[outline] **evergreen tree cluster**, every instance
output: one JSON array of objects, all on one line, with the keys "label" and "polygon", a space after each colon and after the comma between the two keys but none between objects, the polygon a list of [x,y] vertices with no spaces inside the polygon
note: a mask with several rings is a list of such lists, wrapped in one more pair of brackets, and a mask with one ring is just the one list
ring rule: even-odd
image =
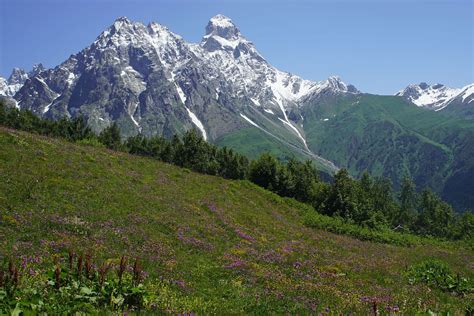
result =
[{"label": "evergreen tree cluster", "polygon": [[460,215],[454,212],[451,206],[444,202],[434,193],[426,189],[418,193],[410,177],[404,177],[398,194],[394,192],[390,180],[382,177],[372,178],[365,172],[360,179],[353,179],[345,168],[337,172],[331,184],[320,180],[318,171],[310,161],[303,162],[291,158],[284,164],[268,153],[264,153],[257,159],[252,161],[226,147],[220,148],[205,141],[196,130],[187,131],[182,137],[176,135],[169,140],[158,136],[148,138],[138,134],[122,141],[120,130],[115,123],[106,128],[98,135],[91,130],[83,117],[54,121],[37,117],[31,112],[7,107],[0,102],[0,125],[54,137],[60,137],[70,141],[101,145],[113,150],[124,151],[135,155],[146,156],[202,173],[219,176],[230,179],[246,179],[281,196],[290,197],[310,205],[323,214],[338,217],[352,223],[375,229],[391,229],[423,235],[449,239],[474,239],[474,214],[469,210]]},{"label": "evergreen tree cluster", "polygon": [[[213,175],[217,175],[229,179],[246,179],[249,161],[245,156],[238,154],[231,149],[225,147],[220,148],[205,141],[196,130],[190,130],[181,137],[176,135],[170,140],[158,136],[147,138],[142,135],[132,136],[125,141],[122,146],[124,150],[132,154],[152,157],[165,162],[170,163],[202,173]],[[112,126],[104,130],[101,135],[108,129],[116,127]]]}]

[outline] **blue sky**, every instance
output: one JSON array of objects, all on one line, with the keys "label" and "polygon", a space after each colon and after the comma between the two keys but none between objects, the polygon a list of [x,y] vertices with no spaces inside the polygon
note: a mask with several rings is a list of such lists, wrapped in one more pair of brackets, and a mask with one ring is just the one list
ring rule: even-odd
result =
[{"label": "blue sky", "polygon": [[200,41],[209,18],[218,13],[226,14],[235,22],[245,36],[256,44],[257,48],[268,61],[280,69],[314,80],[322,80],[333,74],[341,76],[344,81],[353,84],[362,91],[381,94],[391,94],[409,84],[424,81],[430,83],[444,83],[456,88],[474,82],[474,58],[473,43],[474,15],[473,0],[329,0],[325,1],[231,0],[0,0],[0,75],[6,77],[14,66],[30,69],[34,63],[42,62],[46,67],[53,67],[87,46],[120,15],[146,23],[153,21],[166,25],[174,32],[193,42]]}]

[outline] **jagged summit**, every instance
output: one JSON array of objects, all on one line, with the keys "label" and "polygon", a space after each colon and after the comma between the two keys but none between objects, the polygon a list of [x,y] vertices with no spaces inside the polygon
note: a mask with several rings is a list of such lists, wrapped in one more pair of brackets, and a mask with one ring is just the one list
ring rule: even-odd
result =
[{"label": "jagged summit", "polygon": [[422,82],[418,84],[419,87],[424,90],[425,88],[426,90],[429,86],[426,82]]},{"label": "jagged summit", "polygon": [[461,103],[469,104],[474,98],[474,85],[469,85],[462,88],[451,88],[439,83],[431,85],[424,82],[417,84],[412,84],[396,93],[395,95],[400,96],[418,106],[438,111],[445,109],[450,104],[455,100],[457,100]]},{"label": "jagged summit", "polygon": [[8,79],[0,77],[0,96],[13,97],[24,84],[26,80],[33,77],[46,70],[46,68],[40,63],[34,65],[31,71],[27,72],[23,69],[17,67],[13,68],[12,72]]},{"label": "jagged summit", "polygon": [[120,32],[122,28],[128,29],[132,27],[136,23],[134,22],[133,22],[126,17],[123,16],[116,19],[109,29],[109,32],[113,33],[116,32]]},{"label": "jagged summit", "polygon": [[217,26],[219,26],[223,28],[230,27],[235,27],[235,25],[232,20],[228,17],[222,14],[217,14],[211,18],[209,22]]},{"label": "jagged summit", "polygon": [[115,21],[116,22],[122,22],[131,23],[131,21],[125,16],[120,16],[122,17],[118,17]]},{"label": "jagged summit", "polygon": [[27,78],[28,80],[28,75],[26,71],[23,69],[16,67],[14,68],[13,68],[12,72],[8,79],[9,84],[16,84],[24,82]]},{"label": "jagged summit", "polygon": [[333,88],[345,91],[347,90],[347,85],[343,82],[339,76],[333,75],[328,78],[328,81],[331,86]]},{"label": "jagged summit", "polygon": [[263,57],[257,52],[253,44],[244,37],[240,32],[240,31],[231,19],[221,14],[218,14],[210,19],[206,27],[205,34],[201,42],[201,47],[208,51],[212,52],[217,50],[221,50],[231,52],[235,52],[235,56],[238,57],[243,53],[252,53],[253,57],[263,61]]},{"label": "jagged summit", "polygon": [[234,40],[241,37],[240,31],[231,19],[221,14],[218,14],[210,19],[206,27],[206,35],[207,37],[215,35],[223,38],[229,40]]},{"label": "jagged summit", "polygon": [[42,63],[37,63],[39,64],[34,64],[32,70],[29,74],[29,77],[35,76],[36,75],[45,70],[46,70]]}]

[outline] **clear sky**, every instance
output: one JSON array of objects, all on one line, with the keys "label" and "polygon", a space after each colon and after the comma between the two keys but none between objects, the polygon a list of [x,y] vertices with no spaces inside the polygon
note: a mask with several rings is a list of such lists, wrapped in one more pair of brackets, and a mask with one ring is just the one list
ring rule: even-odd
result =
[{"label": "clear sky", "polygon": [[96,37],[118,17],[123,16],[147,24],[150,20],[165,25],[188,41],[199,42],[209,18],[218,13],[229,16],[247,38],[255,43],[257,48],[268,61],[278,68],[312,80],[322,80],[333,74],[339,75],[345,82],[353,84],[362,91],[381,94],[392,94],[408,84],[424,81],[430,83],[444,83],[450,86],[459,87],[474,82],[474,53],[473,49],[474,9],[472,0],[312,0],[127,0],[0,0],[0,75],[7,77],[15,66],[30,69],[34,63],[42,63],[47,67],[54,67],[69,57],[92,43]]}]

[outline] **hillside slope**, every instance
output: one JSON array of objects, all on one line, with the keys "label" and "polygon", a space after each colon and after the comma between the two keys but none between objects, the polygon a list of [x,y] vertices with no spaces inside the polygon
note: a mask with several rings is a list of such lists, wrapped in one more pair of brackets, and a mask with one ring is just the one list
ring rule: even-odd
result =
[{"label": "hillside slope", "polygon": [[418,108],[398,97],[362,94],[338,98],[328,98],[309,103],[302,109],[305,119],[305,132],[310,150],[332,161],[338,166],[348,168],[354,176],[360,176],[366,169],[374,176],[388,176],[397,188],[404,174],[410,175],[420,189],[428,187],[440,193],[443,198],[461,211],[474,206],[472,191],[474,184],[472,175],[474,171],[474,125],[472,121],[441,115],[433,111]]},{"label": "hillside slope", "polygon": [[69,250],[90,252],[99,257],[116,258],[123,254],[141,258],[148,272],[174,284],[171,288],[158,288],[162,308],[175,313],[185,311],[213,313],[254,313],[355,312],[365,315],[371,308],[367,298],[377,297],[381,308],[396,308],[406,315],[421,310],[450,310],[463,313],[469,300],[420,285],[410,286],[404,273],[408,265],[433,257],[447,262],[454,271],[473,277],[474,251],[465,249],[457,249],[452,245],[440,246],[426,245],[407,248],[361,241],[304,226],[303,206],[295,202],[287,201],[246,181],[231,181],[195,173],[153,160],[0,128],[0,254],[17,256],[26,254],[47,257],[54,253]]}]

